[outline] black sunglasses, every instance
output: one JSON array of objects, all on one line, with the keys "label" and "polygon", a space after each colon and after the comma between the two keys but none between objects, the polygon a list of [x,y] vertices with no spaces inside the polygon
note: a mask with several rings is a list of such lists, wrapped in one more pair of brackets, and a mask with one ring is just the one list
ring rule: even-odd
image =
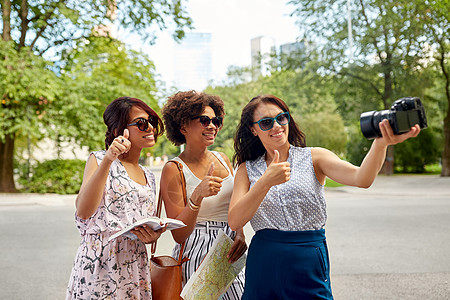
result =
[{"label": "black sunglasses", "polygon": [[190,120],[199,119],[202,126],[206,128],[207,127],[209,126],[211,122],[218,128],[221,128],[223,124],[223,118],[221,117],[213,117],[212,119],[205,115],[201,115],[193,118]]},{"label": "black sunglasses", "polygon": [[275,121],[281,126],[287,125],[290,121],[290,116],[289,112],[283,112],[272,118],[263,118],[256,122],[251,123],[254,124],[258,124],[260,128],[262,131],[266,131],[272,129]]},{"label": "black sunglasses", "polygon": [[148,119],[142,118],[138,118],[136,122],[128,124],[127,123],[127,127],[130,126],[137,126],[140,131],[147,131],[149,127],[149,125],[152,125],[152,127],[156,127],[152,124],[153,119],[150,115]]}]

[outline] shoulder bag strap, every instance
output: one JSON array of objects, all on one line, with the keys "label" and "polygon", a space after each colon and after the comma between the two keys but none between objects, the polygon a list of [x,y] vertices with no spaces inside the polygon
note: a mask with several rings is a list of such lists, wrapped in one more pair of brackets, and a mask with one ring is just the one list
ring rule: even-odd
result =
[{"label": "shoulder bag strap", "polygon": [[[180,176],[181,180],[182,189],[184,204],[186,207],[187,203],[186,184],[184,175],[183,170],[183,166],[180,162],[173,160],[169,160],[167,163],[171,162],[176,164],[179,171]],[[161,189],[159,192],[157,207],[156,216],[160,218],[162,207],[162,203],[163,201],[161,195]],[[180,252],[178,260],[178,264],[181,264],[183,260],[182,259],[182,255],[185,247],[185,243],[184,241],[181,245]],[[157,242],[155,241],[151,246],[151,257],[153,257],[156,250],[156,248]]]}]

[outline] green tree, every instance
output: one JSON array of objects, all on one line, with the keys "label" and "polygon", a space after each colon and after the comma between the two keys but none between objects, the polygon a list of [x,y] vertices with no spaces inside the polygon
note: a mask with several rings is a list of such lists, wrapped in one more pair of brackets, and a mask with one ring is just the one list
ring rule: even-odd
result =
[{"label": "green tree", "polygon": [[80,114],[91,115],[92,98],[63,97],[71,94],[66,91],[78,88],[67,83],[62,84],[60,79],[52,74],[54,66],[40,57],[43,56],[59,62],[62,50],[75,46],[76,42],[91,36],[93,32],[105,35],[113,24],[137,33],[152,43],[156,31],[166,29],[169,23],[175,26],[173,34],[176,39],[183,38],[184,29],[191,27],[191,20],[184,11],[183,0],[167,1],[163,0],[143,1],[130,0],[118,2],[114,0],[86,1],[52,0],[48,1],[26,0],[19,1],[2,0],[0,4],[2,23],[1,21],[0,61],[2,65],[0,81],[1,92],[0,155],[0,192],[15,192],[13,172],[14,141],[19,135],[27,133],[36,134],[42,131],[44,135],[48,129],[65,128],[55,121],[62,118],[50,118],[50,116],[68,116],[60,109],[72,105],[72,109],[81,108]]},{"label": "green tree", "polygon": [[346,135],[342,119],[336,111],[336,105],[330,93],[333,89],[328,88],[330,78],[319,74],[315,68],[315,64],[311,63],[303,69],[273,71],[271,76],[261,77],[254,81],[235,85],[208,87],[205,92],[219,95],[224,100],[226,114],[223,128],[219,134],[213,148],[223,152],[230,157],[234,156],[233,140],[241,115],[242,108],[254,97],[263,94],[272,94],[284,100],[290,108],[292,114],[302,131],[306,132],[306,140],[308,145],[326,147],[341,156],[345,151]]},{"label": "green tree", "polygon": [[[295,16],[304,33],[303,38],[308,41],[314,41],[322,53],[322,60],[326,62],[326,69],[338,75],[358,80],[362,85],[367,86],[366,92],[369,95],[360,100],[372,103],[372,109],[388,109],[393,101],[406,95],[423,95],[426,88],[433,84],[428,79],[424,80],[423,71],[426,66],[429,49],[425,46],[434,41],[424,33],[424,22],[420,17],[421,13],[419,8],[423,6],[423,1],[360,0],[351,7],[351,21],[353,37],[353,49],[349,49],[350,44],[347,14],[347,1],[341,0],[336,1],[332,0],[319,1],[303,0],[292,0],[288,2],[296,7],[291,15]],[[385,165],[387,174],[393,174],[393,165],[393,148],[389,147]],[[442,24],[447,31],[449,22]],[[444,3],[444,1],[425,1],[427,2]]]},{"label": "green tree", "polygon": [[440,92],[444,101],[442,108],[444,115],[443,129],[444,137],[442,156],[442,167],[441,176],[450,176],[450,38],[450,19],[449,8],[450,4],[448,0],[440,1],[425,1],[419,2],[418,13],[417,15],[424,26],[425,35],[429,41],[431,49],[433,49],[431,58],[435,60],[435,65],[438,72],[443,83]]},{"label": "green tree", "polygon": [[109,37],[92,36],[78,40],[76,47],[63,52],[62,58],[65,63],[59,71],[64,82],[70,83],[62,92],[62,98],[66,99],[61,107],[52,113],[52,119],[59,124],[65,124],[65,126],[51,130],[51,135],[55,140],[58,136],[63,140],[75,141],[79,146],[87,146],[89,150],[93,150],[104,147],[104,134],[106,129],[102,118],[103,112],[108,104],[113,100],[121,96],[127,96],[139,98],[151,106],[155,111],[159,111],[156,95],[155,69],[153,62],[144,54],[130,49],[123,43]]},{"label": "green tree", "polygon": [[38,56],[30,55],[28,51],[23,51],[19,52],[15,51],[13,42],[7,42],[0,40],[0,57],[6,58],[0,61],[2,65],[0,68],[0,89],[1,93],[0,118],[0,192],[11,192],[15,191],[15,187],[13,177],[13,166],[15,139],[21,136],[27,136],[31,139],[37,139],[42,138],[44,130],[50,127],[51,120],[48,116],[48,112],[54,107],[54,104],[57,100],[61,85],[61,80],[49,68],[49,64],[45,60]]}]

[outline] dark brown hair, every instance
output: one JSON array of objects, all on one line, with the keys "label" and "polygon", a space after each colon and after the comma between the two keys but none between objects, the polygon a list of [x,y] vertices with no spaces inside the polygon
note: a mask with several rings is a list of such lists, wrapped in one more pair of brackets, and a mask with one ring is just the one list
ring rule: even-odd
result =
[{"label": "dark brown hair", "polygon": [[[243,109],[240,122],[237,129],[234,140],[234,146],[235,154],[233,157],[233,163],[238,165],[246,161],[253,160],[264,154],[266,150],[258,137],[253,135],[250,128],[252,127],[254,121],[253,118],[254,112],[261,103],[271,103],[276,105],[285,112],[290,112],[288,107],[284,101],[272,95],[262,95],[253,98]],[[305,135],[299,128],[291,115],[289,126],[288,140],[290,144],[300,147],[306,147]]]},{"label": "dark brown hair", "polygon": [[[107,150],[116,137],[123,134],[124,130],[129,122],[129,115],[132,107],[136,106],[148,113],[152,120],[151,124],[154,128],[154,134],[155,142],[157,141],[157,137],[161,136],[164,132],[164,126],[162,121],[154,110],[149,107],[146,103],[139,99],[128,97],[121,97],[112,101],[107,107],[103,115],[103,120],[107,127],[107,130],[105,136],[105,146]],[[113,135],[115,130],[116,130],[117,135]]]},{"label": "dark brown hair", "polygon": [[184,144],[186,141],[184,135],[180,132],[181,126],[188,124],[192,118],[198,117],[204,110],[206,106],[210,106],[215,112],[216,116],[223,117],[224,115],[224,104],[222,100],[219,96],[196,92],[197,91],[187,91],[179,92],[169,97],[161,112],[164,122],[166,130],[166,136],[174,145],[178,146]]}]

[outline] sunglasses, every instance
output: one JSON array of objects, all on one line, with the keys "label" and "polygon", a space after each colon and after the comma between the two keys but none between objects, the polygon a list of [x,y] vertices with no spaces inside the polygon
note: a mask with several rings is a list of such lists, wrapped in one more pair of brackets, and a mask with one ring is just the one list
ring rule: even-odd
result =
[{"label": "sunglasses", "polygon": [[254,124],[258,124],[260,128],[262,131],[266,131],[272,129],[274,125],[275,121],[281,126],[287,125],[290,121],[290,116],[289,112],[283,112],[272,118],[263,118],[256,122],[251,123]]},{"label": "sunglasses", "polygon": [[152,123],[153,119],[150,115],[148,119],[142,118],[138,118],[136,122],[128,124],[127,123],[127,127],[130,126],[137,126],[140,131],[147,131],[150,124],[153,128],[154,127]]},{"label": "sunglasses", "polygon": [[205,128],[209,126],[211,122],[218,128],[221,128],[223,124],[223,118],[221,117],[217,117],[209,118],[209,117],[205,115],[201,115],[193,118],[191,120],[199,119],[200,120],[200,124]]}]

